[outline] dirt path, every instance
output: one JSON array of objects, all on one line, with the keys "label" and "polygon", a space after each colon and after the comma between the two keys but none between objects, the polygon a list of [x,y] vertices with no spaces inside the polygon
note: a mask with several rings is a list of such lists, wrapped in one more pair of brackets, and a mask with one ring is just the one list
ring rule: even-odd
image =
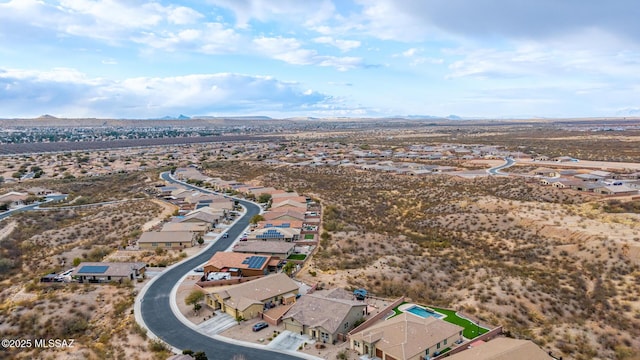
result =
[{"label": "dirt path", "polygon": [[14,230],[16,226],[16,222],[14,221],[13,221],[9,223],[1,229],[0,230],[0,241],[1,241],[6,237]]},{"label": "dirt path", "polygon": [[172,215],[178,208],[177,206],[170,204],[166,202],[155,199],[150,200],[163,208],[162,212],[155,218],[144,224],[141,229],[143,232],[148,231],[155,226],[159,224],[168,217]]}]

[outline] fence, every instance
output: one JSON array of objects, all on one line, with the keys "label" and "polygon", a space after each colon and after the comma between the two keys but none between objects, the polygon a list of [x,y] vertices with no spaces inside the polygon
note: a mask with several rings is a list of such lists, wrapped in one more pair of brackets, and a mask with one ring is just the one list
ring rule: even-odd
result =
[{"label": "fence", "polygon": [[364,322],[352,330],[347,334],[347,339],[353,334],[361,331],[367,328],[372,325],[376,322],[384,317],[388,316],[389,313],[393,311],[393,309],[405,301],[405,297],[403,296],[393,302],[384,308],[377,314],[368,319]]},{"label": "fence", "polygon": [[463,351],[468,349],[468,345],[473,342],[481,340],[483,341],[487,341],[501,334],[503,330],[502,326],[498,326],[490,331],[475,338],[465,343],[464,343],[457,347],[452,349],[446,353],[433,358],[435,360],[442,359],[452,355]]}]

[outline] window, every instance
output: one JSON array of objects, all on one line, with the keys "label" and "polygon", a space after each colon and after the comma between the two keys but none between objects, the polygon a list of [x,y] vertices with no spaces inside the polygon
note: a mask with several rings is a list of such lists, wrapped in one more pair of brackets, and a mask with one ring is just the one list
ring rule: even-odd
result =
[{"label": "window", "polygon": [[359,347],[360,345],[358,341],[354,341],[354,343],[353,341],[354,347]]},{"label": "window", "polygon": [[157,247],[158,245],[158,243],[154,242],[150,245],[152,245],[152,247]]},{"label": "window", "polygon": [[171,247],[172,244],[170,243],[165,243],[165,247]]},{"label": "window", "polygon": [[443,345],[447,345],[447,339],[444,339],[443,344]]},{"label": "window", "polygon": [[437,345],[437,349],[440,349],[440,344],[438,341]]},{"label": "window", "polygon": [[348,320],[346,323],[345,321],[344,328],[345,329],[347,329],[349,325],[349,324]]},{"label": "window", "polygon": [[426,349],[426,351],[425,355],[429,355],[429,349]]}]

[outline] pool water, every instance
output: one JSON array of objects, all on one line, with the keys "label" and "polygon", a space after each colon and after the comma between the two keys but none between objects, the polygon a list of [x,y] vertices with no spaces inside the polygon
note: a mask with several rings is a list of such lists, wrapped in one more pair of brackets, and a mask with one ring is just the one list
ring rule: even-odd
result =
[{"label": "pool water", "polygon": [[439,319],[443,318],[444,316],[440,314],[433,312],[427,310],[421,307],[417,306],[413,306],[409,308],[405,310],[405,311],[421,317],[424,318],[431,317],[435,317]]}]

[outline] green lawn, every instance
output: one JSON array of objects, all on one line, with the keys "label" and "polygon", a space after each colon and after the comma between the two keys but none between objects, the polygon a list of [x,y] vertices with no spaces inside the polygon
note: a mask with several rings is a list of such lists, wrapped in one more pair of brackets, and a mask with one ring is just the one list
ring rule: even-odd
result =
[{"label": "green lawn", "polygon": [[455,311],[439,308],[433,307],[429,307],[432,309],[442,314],[446,315],[445,321],[464,327],[463,334],[465,338],[470,339],[474,338],[481,334],[487,333],[489,330],[482,327],[479,328],[479,335],[478,332],[478,325],[471,321],[460,317],[456,315]]},{"label": "green lawn", "polygon": [[307,255],[303,254],[292,254],[286,259],[295,260],[305,260]]},{"label": "green lawn", "polygon": [[314,238],[314,234],[305,234],[304,237],[305,240],[313,240]]}]

